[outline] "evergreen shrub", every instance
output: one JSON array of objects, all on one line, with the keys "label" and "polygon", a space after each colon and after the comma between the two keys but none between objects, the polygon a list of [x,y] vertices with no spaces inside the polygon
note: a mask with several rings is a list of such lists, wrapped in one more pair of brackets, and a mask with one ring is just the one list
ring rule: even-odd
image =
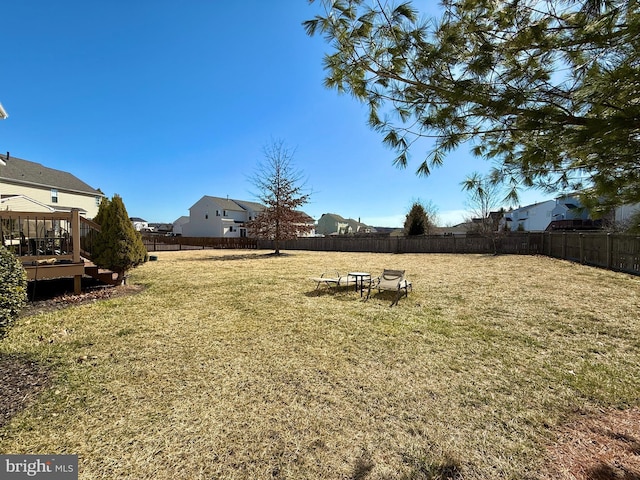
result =
[{"label": "evergreen shrub", "polygon": [[17,317],[22,307],[25,305],[27,297],[27,284],[26,273],[20,261],[9,251],[4,246],[0,245],[0,277],[2,280],[0,283],[0,338],[4,337],[10,325]]}]

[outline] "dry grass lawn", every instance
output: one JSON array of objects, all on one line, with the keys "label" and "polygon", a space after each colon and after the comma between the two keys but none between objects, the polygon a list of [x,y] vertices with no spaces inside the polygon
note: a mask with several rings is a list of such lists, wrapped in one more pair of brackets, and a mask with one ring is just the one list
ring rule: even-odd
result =
[{"label": "dry grass lawn", "polygon": [[[0,453],[78,453],[81,479],[397,479],[534,479],[558,476],[567,470],[553,445],[566,445],[566,427],[579,419],[611,412],[631,411],[640,405],[640,284],[638,278],[542,257],[288,252],[277,258],[264,251],[233,251],[159,252],[159,260],[134,269],[131,281],[145,286],[141,293],[21,318],[0,345],[0,354],[26,356],[52,371],[52,381],[30,405],[0,428]],[[381,272],[383,268],[405,269],[415,288],[392,309],[389,294],[378,294],[365,303],[353,290],[319,291],[308,278],[329,270]],[[631,430],[628,458],[640,455],[640,441]],[[640,478],[631,464],[618,470],[630,478]],[[585,474],[593,476],[608,465],[597,464]]]}]

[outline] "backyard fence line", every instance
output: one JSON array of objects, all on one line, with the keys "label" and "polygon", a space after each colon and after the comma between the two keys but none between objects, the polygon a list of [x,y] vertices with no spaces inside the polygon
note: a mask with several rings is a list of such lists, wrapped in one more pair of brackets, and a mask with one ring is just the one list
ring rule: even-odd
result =
[{"label": "backyard fence line", "polygon": [[[640,236],[602,232],[513,232],[509,234],[456,236],[380,237],[355,236],[349,237],[324,237],[302,238],[280,242],[280,248],[284,250],[301,250],[384,253],[434,253],[489,254],[542,255],[636,275],[640,275]],[[274,249],[274,242],[267,240],[258,240],[257,249]]]},{"label": "backyard fence line", "polygon": [[257,239],[242,237],[229,238],[209,237],[171,237],[146,235],[142,238],[148,252],[189,250],[204,249],[257,249]]},{"label": "backyard fence line", "polygon": [[[436,253],[542,255],[636,275],[640,275],[640,237],[634,235],[599,232],[513,232],[509,233],[493,235],[394,237],[360,236],[298,238],[278,242],[281,250],[336,251],[345,252],[396,253]],[[242,237],[230,238],[198,237],[176,237],[144,236],[143,240],[149,252],[204,249],[275,249],[275,241]]]}]

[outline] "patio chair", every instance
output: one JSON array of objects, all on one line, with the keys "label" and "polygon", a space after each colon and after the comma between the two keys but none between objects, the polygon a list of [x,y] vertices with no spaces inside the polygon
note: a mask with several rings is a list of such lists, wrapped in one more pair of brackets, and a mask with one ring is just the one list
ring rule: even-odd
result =
[{"label": "patio chair", "polygon": [[366,300],[368,300],[372,290],[385,291],[392,291],[396,292],[396,295],[390,306],[396,305],[403,293],[408,297],[408,293],[412,288],[412,284],[409,280],[405,278],[405,270],[398,270],[384,269],[382,275],[372,280],[368,291]]},{"label": "patio chair", "polygon": [[337,272],[324,273],[319,277],[312,277],[311,280],[317,283],[316,290],[323,284],[330,288],[335,288],[343,286],[355,285],[355,277],[348,275],[341,275]]}]

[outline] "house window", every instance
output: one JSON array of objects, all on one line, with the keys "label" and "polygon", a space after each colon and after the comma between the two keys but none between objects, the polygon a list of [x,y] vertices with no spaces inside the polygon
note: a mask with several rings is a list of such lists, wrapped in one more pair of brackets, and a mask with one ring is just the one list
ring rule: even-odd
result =
[{"label": "house window", "polygon": [[223,210],[223,216],[227,216],[227,211],[225,210]]},{"label": "house window", "polygon": [[95,204],[98,208],[99,207],[101,202],[101,198],[100,196],[96,196],[95,199]]},{"label": "house window", "polygon": [[206,219],[210,218],[208,217],[208,213],[205,214],[205,219]]},{"label": "house window", "polygon": [[56,189],[51,189],[51,202],[54,203],[58,203],[58,190]]},{"label": "house window", "polygon": [[216,210],[216,216],[220,216],[220,211],[218,210]]}]

